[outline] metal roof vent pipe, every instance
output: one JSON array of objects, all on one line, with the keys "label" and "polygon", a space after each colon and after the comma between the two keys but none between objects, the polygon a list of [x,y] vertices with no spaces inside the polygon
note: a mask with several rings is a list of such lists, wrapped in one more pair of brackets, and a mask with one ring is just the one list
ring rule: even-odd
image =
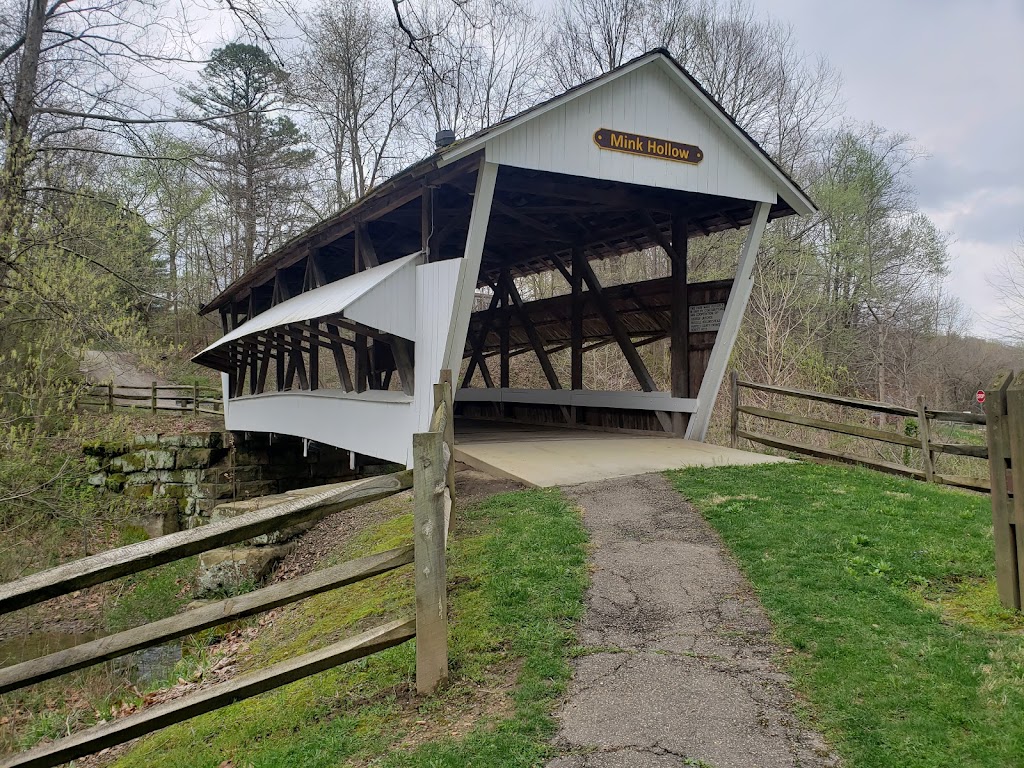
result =
[{"label": "metal roof vent pipe", "polygon": [[437,131],[435,137],[435,145],[437,149],[442,149],[454,143],[456,139],[456,135],[454,131],[450,129],[444,129]]}]

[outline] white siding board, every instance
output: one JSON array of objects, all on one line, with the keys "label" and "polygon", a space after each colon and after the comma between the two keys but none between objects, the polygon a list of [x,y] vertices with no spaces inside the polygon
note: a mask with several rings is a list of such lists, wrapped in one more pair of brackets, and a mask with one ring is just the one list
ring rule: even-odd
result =
[{"label": "white siding board", "polygon": [[463,358],[483,252],[491,211],[492,201],[499,166],[485,161],[481,166],[477,177],[468,230],[454,304],[454,313],[449,331],[445,355],[446,367],[457,375]]},{"label": "white siding board", "polygon": [[347,393],[319,390],[315,392],[303,391],[278,392],[233,399],[225,415],[225,425],[228,430],[265,432],[293,435],[391,461],[406,463],[413,430],[414,407],[412,401],[360,397]]},{"label": "white siding board", "polygon": [[300,294],[290,299],[275,305],[239,326],[206,348],[198,357],[220,346],[252,334],[293,323],[315,319],[344,311],[366,294],[370,293],[402,271],[421,261],[421,254],[412,254]]},{"label": "white siding board", "polygon": [[[713,124],[711,117],[661,67],[646,67],[619,78],[492,138],[487,145],[487,161],[526,168],[758,201],[775,202],[777,186],[766,171],[748,155],[743,147]],[[602,127],[700,145],[705,157],[697,166],[600,149],[593,143],[593,132]]]},{"label": "white siding board", "polygon": [[346,308],[344,313],[346,317],[369,326],[410,340],[415,338],[416,326],[413,308],[416,300],[416,265],[420,263],[420,259],[407,261],[400,270],[359,297]]},{"label": "white siding board", "polygon": [[655,410],[672,412],[693,413],[697,407],[697,398],[675,398],[665,392],[627,392],[584,390],[540,390],[509,388],[461,388],[456,393],[456,402],[483,402],[533,404],[614,408],[632,410]]},{"label": "white siding board", "polygon": [[761,240],[769,214],[769,205],[759,202],[755,207],[753,218],[739,260],[736,276],[727,301],[722,323],[716,338],[697,397],[698,406],[688,424],[685,438],[704,442],[713,409],[750,295],[753,284],[753,273]]},{"label": "white siding board", "polygon": [[414,384],[415,410],[414,423],[407,440],[407,457],[403,460],[411,466],[411,448],[412,432],[425,431],[429,426],[433,409],[433,388],[445,363],[445,353],[451,327],[453,323],[456,298],[464,259],[454,259],[422,265],[416,268],[416,311],[415,380]]},{"label": "white siding board", "polygon": [[427,264],[410,261],[402,272],[376,286],[347,308],[345,316],[415,341],[415,384],[412,398],[400,392],[371,390],[361,393],[326,390],[279,392],[225,399],[225,424],[228,429],[295,435],[367,455],[412,465],[412,434],[428,429],[433,409],[433,388],[445,363],[465,259],[455,259]]}]

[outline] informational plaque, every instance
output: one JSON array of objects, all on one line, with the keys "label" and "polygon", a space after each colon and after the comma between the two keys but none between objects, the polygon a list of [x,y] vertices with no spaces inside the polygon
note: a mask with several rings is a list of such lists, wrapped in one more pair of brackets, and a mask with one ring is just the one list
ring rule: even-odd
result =
[{"label": "informational plaque", "polygon": [[690,333],[718,332],[725,312],[726,303],[712,303],[708,304],[690,305],[689,310],[689,329]]},{"label": "informational plaque", "polygon": [[696,165],[702,161],[703,153],[698,146],[627,132],[603,128],[594,133],[594,142],[602,149]]}]

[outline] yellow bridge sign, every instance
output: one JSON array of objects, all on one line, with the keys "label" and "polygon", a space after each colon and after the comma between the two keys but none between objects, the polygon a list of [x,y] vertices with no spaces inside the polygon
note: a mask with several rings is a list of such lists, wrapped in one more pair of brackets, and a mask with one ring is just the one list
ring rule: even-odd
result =
[{"label": "yellow bridge sign", "polygon": [[600,128],[594,134],[594,141],[598,148],[696,165],[703,159],[703,153],[699,147],[674,141],[604,128]]}]

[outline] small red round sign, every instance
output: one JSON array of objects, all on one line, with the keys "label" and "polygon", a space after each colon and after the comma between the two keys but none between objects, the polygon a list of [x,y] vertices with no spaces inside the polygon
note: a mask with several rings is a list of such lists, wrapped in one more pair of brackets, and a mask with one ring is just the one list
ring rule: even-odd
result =
[{"label": "small red round sign", "polygon": [[979,404],[983,404],[985,401],[985,391],[979,390],[976,395],[976,399]]}]

